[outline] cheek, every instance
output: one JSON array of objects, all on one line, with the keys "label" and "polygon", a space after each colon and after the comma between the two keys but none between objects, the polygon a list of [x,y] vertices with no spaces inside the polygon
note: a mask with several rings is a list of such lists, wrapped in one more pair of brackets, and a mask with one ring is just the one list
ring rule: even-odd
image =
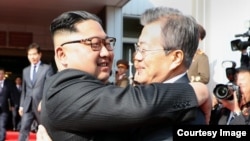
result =
[{"label": "cheek", "polygon": [[94,69],[96,65],[96,58],[94,54],[82,52],[80,51],[76,53],[72,52],[67,58],[68,61],[67,62],[69,65],[70,66],[76,69],[81,69],[79,70],[85,71],[89,73],[93,73],[94,71]]},{"label": "cheek", "polygon": [[144,66],[145,68],[143,72],[142,70],[143,74],[142,72],[139,77],[142,77],[140,78],[146,80],[150,81],[157,75],[160,68],[160,65],[158,60],[156,59],[158,58],[150,57],[148,55],[148,58],[144,60]]},{"label": "cheek", "polygon": [[155,76],[159,74],[161,74],[159,73],[163,71],[166,72],[167,70],[167,60],[162,56],[161,55],[157,56],[153,57],[153,56],[146,60],[145,59],[145,64],[147,68],[148,72],[151,76]]},{"label": "cheek", "polygon": [[28,60],[31,60],[33,58],[30,56],[28,56]]}]

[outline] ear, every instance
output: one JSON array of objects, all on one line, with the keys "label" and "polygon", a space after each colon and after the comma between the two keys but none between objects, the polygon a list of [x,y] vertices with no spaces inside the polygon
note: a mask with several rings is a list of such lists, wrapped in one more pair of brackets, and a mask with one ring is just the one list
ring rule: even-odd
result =
[{"label": "ear", "polygon": [[59,47],[55,49],[55,59],[58,65],[61,65],[65,67],[67,64],[67,60],[66,62],[67,59],[64,49],[65,48]]},{"label": "ear", "polygon": [[171,53],[171,58],[172,64],[170,65],[170,69],[174,69],[181,65],[183,61],[184,58],[184,54],[182,50],[173,50]]}]

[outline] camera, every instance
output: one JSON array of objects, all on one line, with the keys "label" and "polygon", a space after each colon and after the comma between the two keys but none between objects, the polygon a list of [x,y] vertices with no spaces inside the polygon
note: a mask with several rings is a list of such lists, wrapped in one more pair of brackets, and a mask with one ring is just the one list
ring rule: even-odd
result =
[{"label": "camera", "polygon": [[238,39],[231,41],[231,47],[232,51],[243,50],[247,49],[248,46],[250,46],[250,28],[249,26],[249,30],[246,32],[242,34],[236,34],[235,37],[248,37],[248,40],[246,41],[242,41],[239,39]]},{"label": "camera", "polygon": [[236,91],[236,94],[239,101],[241,98],[241,96],[239,86],[238,87],[235,83],[234,85],[236,71],[235,66],[236,68],[236,63],[233,61],[223,61],[222,64],[223,67],[226,68],[226,73],[227,79],[230,81],[226,84],[217,84],[214,89],[213,92],[216,98],[220,99],[231,100],[233,99],[233,92]]},{"label": "camera", "polygon": [[232,83],[229,83],[225,85],[223,84],[217,84],[213,91],[215,96],[219,99],[232,100],[233,100],[233,92],[236,91],[236,96],[237,94],[238,99],[240,99],[240,95],[239,86],[236,85]]}]

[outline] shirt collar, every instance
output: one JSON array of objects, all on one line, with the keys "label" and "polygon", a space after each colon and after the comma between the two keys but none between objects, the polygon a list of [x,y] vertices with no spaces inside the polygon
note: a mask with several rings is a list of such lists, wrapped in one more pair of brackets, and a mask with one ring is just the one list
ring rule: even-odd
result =
[{"label": "shirt collar", "polygon": [[164,83],[173,83],[180,78],[186,74],[186,72],[183,73],[178,75],[170,79],[163,82]]},{"label": "shirt collar", "polygon": [[41,61],[40,61],[36,64],[32,64],[32,67],[36,66],[37,68],[41,63]]}]

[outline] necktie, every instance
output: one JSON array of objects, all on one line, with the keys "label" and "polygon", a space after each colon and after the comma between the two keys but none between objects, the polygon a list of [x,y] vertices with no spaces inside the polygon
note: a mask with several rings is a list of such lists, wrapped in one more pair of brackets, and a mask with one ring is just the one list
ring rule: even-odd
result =
[{"label": "necktie", "polygon": [[35,82],[36,74],[36,65],[34,65],[33,70],[32,82],[34,83]]},{"label": "necktie", "polygon": [[235,116],[232,111],[230,114],[230,116],[228,120],[227,124],[228,126],[235,117]]},{"label": "necktie", "polygon": [[236,116],[232,115],[230,121],[231,122],[235,117]]}]

